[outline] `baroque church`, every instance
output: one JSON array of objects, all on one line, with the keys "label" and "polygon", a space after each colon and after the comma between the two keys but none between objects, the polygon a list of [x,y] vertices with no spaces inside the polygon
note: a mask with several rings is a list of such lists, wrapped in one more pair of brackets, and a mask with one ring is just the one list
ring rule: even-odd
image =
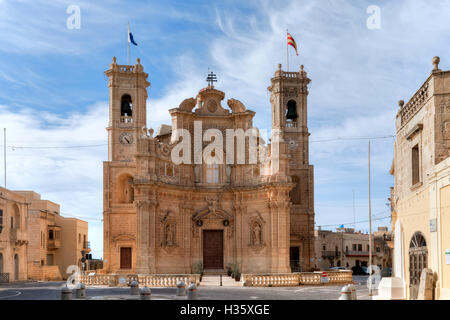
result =
[{"label": "baroque church", "polygon": [[[214,75],[208,75],[210,82],[193,97],[180,101],[180,105],[169,110],[172,125],[162,125],[156,133],[147,127],[148,76],[138,58],[136,65],[119,65],[114,57],[107,71],[109,93],[108,160],[103,163],[104,186],[104,270],[109,273],[166,274],[186,274],[196,272],[198,266],[210,271],[223,271],[228,264],[238,264],[241,273],[268,274],[308,271],[314,266],[314,201],[313,166],[309,164],[309,135],[307,123],[307,100],[309,79],[302,66],[298,72],[285,72],[279,65],[268,87],[270,94],[272,125],[271,136],[266,146],[267,156],[264,163],[260,157],[255,161],[249,161],[256,152],[249,147],[249,137],[244,137],[245,151],[211,149],[206,157],[227,158],[227,162],[203,161],[207,150],[218,138],[211,138],[207,132],[213,132],[223,136],[223,141],[232,141],[239,138],[229,133],[252,129],[255,112],[248,110],[240,100],[227,99],[224,107],[225,93],[213,87]],[[180,153],[190,161],[175,163],[171,155],[180,141],[174,133],[183,128],[193,138]],[[266,142],[258,136],[258,146],[263,146]]]}]

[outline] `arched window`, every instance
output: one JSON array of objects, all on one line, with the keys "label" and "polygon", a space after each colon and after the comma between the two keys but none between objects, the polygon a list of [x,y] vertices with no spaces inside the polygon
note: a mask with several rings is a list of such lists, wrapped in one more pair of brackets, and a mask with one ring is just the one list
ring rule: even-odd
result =
[{"label": "arched window", "polygon": [[125,116],[132,117],[132,110],[133,108],[131,96],[127,94],[126,94],[122,96],[121,101],[121,116]]},{"label": "arched window", "polygon": [[212,164],[206,164],[206,183],[211,184],[218,184],[219,182],[219,165],[214,163]]},{"label": "arched window", "polygon": [[289,100],[287,104],[287,108],[286,119],[288,120],[295,121],[298,117],[297,110],[297,106],[295,101],[293,100]]}]

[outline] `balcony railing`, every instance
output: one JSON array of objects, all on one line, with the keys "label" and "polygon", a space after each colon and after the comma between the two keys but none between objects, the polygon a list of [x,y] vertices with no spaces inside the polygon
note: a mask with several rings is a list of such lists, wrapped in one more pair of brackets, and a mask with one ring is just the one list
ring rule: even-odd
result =
[{"label": "balcony railing", "polygon": [[322,253],[322,257],[325,258],[336,258],[340,257],[341,253],[338,251],[323,251]]},{"label": "balcony railing", "polygon": [[60,248],[61,246],[61,240],[59,239],[48,239],[47,242],[47,246],[48,250],[55,250]]}]

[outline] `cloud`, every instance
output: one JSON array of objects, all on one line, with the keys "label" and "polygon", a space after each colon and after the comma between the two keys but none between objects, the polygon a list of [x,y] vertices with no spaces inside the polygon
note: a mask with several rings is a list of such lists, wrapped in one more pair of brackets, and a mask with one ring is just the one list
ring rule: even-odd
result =
[{"label": "cloud", "polygon": [[[102,214],[102,161],[107,160],[107,137],[105,126],[108,120],[108,105],[104,103],[98,103],[88,107],[88,113],[71,113],[65,117],[29,109],[15,110],[0,104],[0,127],[7,127],[7,188],[13,190],[32,190],[41,194],[42,198],[61,204],[61,211],[63,216],[76,216],[96,225],[101,224]],[[89,235],[93,248],[102,248],[102,235],[89,228]],[[78,146],[93,145],[97,147],[78,148]]]}]

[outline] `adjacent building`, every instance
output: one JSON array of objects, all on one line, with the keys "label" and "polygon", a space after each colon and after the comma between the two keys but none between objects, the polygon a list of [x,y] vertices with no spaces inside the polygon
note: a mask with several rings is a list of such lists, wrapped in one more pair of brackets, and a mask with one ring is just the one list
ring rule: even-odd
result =
[{"label": "adjacent building", "polygon": [[392,225],[395,233],[394,276],[402,281],[405,298],[413,299],[417,298],[421,273],[424,268],[430,268],[435,275],[434,299],[450,299],[450,72],[439,69],[440,58],[436,56],[433,60],[434,69],[408,102],[400,101],[396,121],[396,138],[394,146],[394,159],[391,171],[395,179],[394,187],[391,191]]},{"label": "adjacent building", "polygon": [[[338,228],[335,232],[321,229],[315,230],[315,268],[320,269],[325,269],[333,267],[343,267],[350,270],[354,267],[369,267],[369,234],[365,234],[360,232],[355,232],[354,228]],[[381,269],[388,267],[392,267],[392,255],[389,243],[393,234],[385,227],[381,227],[373,234],[372,241],[372,265],[376,265]]]},{"label": "adjacent building", "polygon": [[0,187],[0,273],[1,281],[8,282],[31,279],[36,280],[60,280],[67,277],[66,270],[69,265],[76,265],[82,267],[82,258],[90,251],[88,239],[88,223],[78,219],[61,217],[60,212],[60,205],[47,200],[42,200],[40,195],[32,191],[11,191]]},{"label": "adjacent building", "polygon": [[[169,110],[173,124],[161,126],[156,134],[146,128],[148,76],[138,58],[137,65],[118,65],[115,57],[107,72],[109,92],[108,161],[104,162],[104,272],[135,273],[191,273],[200,266],[207,270],[222,272],[228,263],[238,263],[242,273],[287,273],[293,270],[310,271],[314,255],[313,167],[309,162],[309,135],[307,123],[307,100],[309,79],[302,66],[298,72],[285,72],[280,65],[269,85],[272,121],[272,143],[267,146],[269,161],[262,162],[259,156],[255,163],[249,160],[261,149],[251,149],[248,135],[244,137],[244,150],[233,148],[229,150],[222,148],[229,139],[237,143],[239,132],[248,133],[253,130],[253,118],[256,114],[236,99],[227,99],[228,108],[221,105],[226,94],[213,86],[214,74],[208,76],[209,84],[194,97],[185,99],[180,105]],[[189,142],[184,150],[174,149],[180,138]],[[172,162],[173,151],[184,160],[179,163]],[[259,135],[256,139],[258,147],[262,145],[263,138]]]},{"label": "adjacent building", "polygon": [[9,282],[23,280],[27,280],[27,246],[28,242],[27,231],[27,204],[24,197],[7,189],[0,187],[0,282]]}]

